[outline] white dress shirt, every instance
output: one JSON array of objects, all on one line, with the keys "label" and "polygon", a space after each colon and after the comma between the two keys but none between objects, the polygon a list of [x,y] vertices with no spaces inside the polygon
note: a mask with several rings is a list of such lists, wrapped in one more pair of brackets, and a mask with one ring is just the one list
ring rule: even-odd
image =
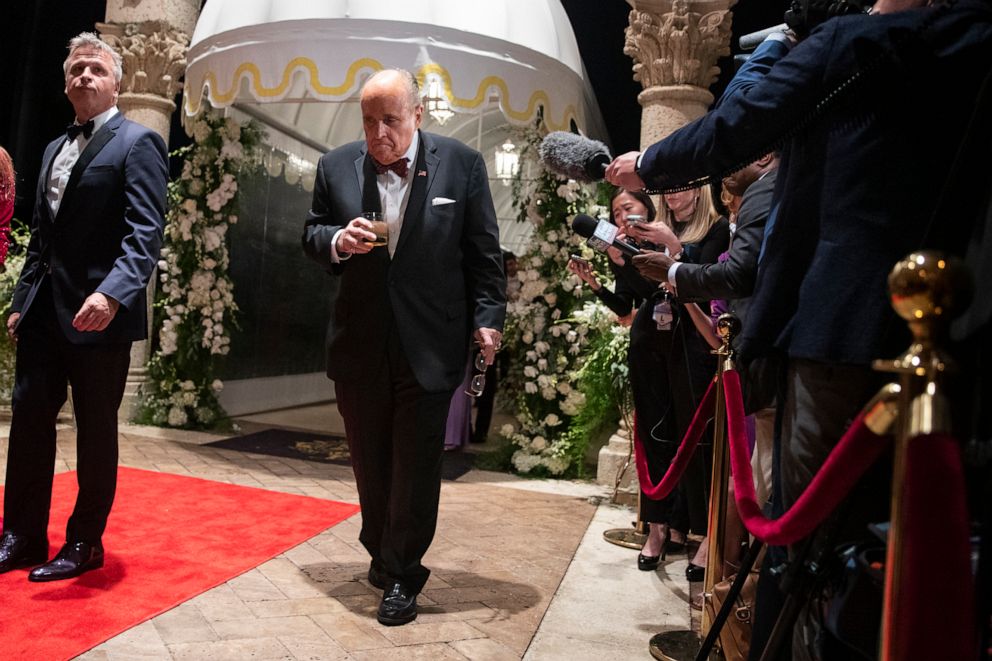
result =
[{"label": "white dress shirt", "polygon": [[[419,143],[419,131],[415,131],[409,147],[404,156],[409,166],[407,177],[400,177],[397,173],[390,170],[376,176],[377,185],[380,198],[382,215],[388,227],[388,242],[387,247],[390,257],[394,255],[402,227],[403,220],[409,199],[411,186],[415,173]],[[343,230],[338,230],[332,239],[331,256],[332,262],[336,263],[348,259],[351,255],[339,255],[336,249],[337,240]]]},{"label": "white dress shirt", "polygon": [[71,172],[79,157],[94,135],[107,121],[119,112],[115,105],[102,113],[92,118],[94,122],[94,128],[89,139],[81,132],[72,140],[66,140],[54,157],[47,184],[46,198],[51,209],[53,218],[57,215]]}]

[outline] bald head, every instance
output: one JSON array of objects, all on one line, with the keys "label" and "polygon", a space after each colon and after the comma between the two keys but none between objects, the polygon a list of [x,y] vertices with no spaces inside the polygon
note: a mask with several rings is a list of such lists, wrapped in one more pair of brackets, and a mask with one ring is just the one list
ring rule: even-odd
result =
[{"label": "bald head", "polygon": [[374,74],[363,86],[360,97],[364,130],[369,153],[381,164],[389,164],[403,157],[409,148],[415,133],[421,122],[423,110],[416,80],[410,72],[396,69],[388,69]]},{"label": "bald head", "polygon": [[374,74],[367,80],[362,89],[361,98],[366,99],[366,95],[381,94],[397,95],[405,94],[411,109],[421,104],[420,90],[416,78],[411,72],[400,69],[384,69]]}]

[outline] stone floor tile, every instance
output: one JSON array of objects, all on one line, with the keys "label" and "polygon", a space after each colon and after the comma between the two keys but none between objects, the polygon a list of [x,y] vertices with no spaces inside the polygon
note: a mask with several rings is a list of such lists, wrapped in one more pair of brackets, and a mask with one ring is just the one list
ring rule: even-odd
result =
[{"label": "stone floor tile", "polygon": [[488,638],[479,638],[454,641],[447,643],[455,650],[471,661],[519,661],[520,655],[498,642]]},{"label": "stone floor tile", "polygon": [[249,618],[253,616],[253,612],[238,595],[231,585],[232,581],[214,588],[193,598],[187,603],[196,607],[209,622]]},{"label": "stone floor tile", "polygon": [[320,638],[316,637],[301,638],[291,637],[279,638],[296,660],[301,661],[350,661],[354,658],[345,650],[328,636],[322,634]]},{"label": "stone floor tile", "polygon": [[421,622],[417,620],[407,625],[394,627],[383,627],[381,633],[395,645],[400,646],[419,645],[428,643],[445,642],[484,637],[483,633],[463,621],[443,622]]},{"label": "stone floor tile", "polygon": [[169,651],[157,628],[150,621],[146,621],[99,645],[90,652],[97,654],[92,659],[112,659],[116,660],[132,658],[144,660],[157,659],[171,659]]},{"label": "stone floor tile", "polygon": [[247,620],[230,620],[214,622],[212,625],[220,639],[231,640],[253,638],[289,638],[321,637],[321,628],[307,616],[290,616],[281,617],[262,618]]},{"label": "stone floor tile", "polygon": [[394,661],[400,657],[405,661],[465,661],[465,657],[453,648],[445,644],[428,644],[407,646],[400,649],[376,650],[352,653],[353,658],[357,661]]},{"label": "stone floor tile", "polygon": [[249,659],[253,661],[295,661],[294,657],[284,645],[276,638],[256,638],[243,640],[232,640],[204,643],[187,643],[170,645],[169,649],[175,661],[245,661]]},{"label": "stone floor tile", "polygon": [[321,586],[317,585],[296,565],[282,556],[271,559],[259,566],[257,570],[288,598],[297,598],[318,597],[324,595]]},{"label": "stone floor tile", "polygon": [[346,607],[335,599],[327,597],[317,598],[291,599],[276,601],[245,602],[252,615],[258,618],[271,618],[301,615],[307,616],[316,614],[331,613],[341,613],[347,611]]},{"label": "stone floor tile", "polygon": [[441,605],[437,604],[427,604],[426,599],[418,596],[418,622],[424,623],[482,619],[486,619],[498,616],[498,611],[478,602],[465,602]]},{"label": "stone floor tile", "polygon": [[374,628],[382,628],[374,619],[358,618],[350,614],[315,614],[310,617],[325,633],[344,649],[351,653],[358,651],[375,649],[388,648],[395,653],[393,643]]},{"label": "stone floor tile", "polygon": [[287,596],[273,584],[257,568],[244,573],[228,582],[238,597],[244,601],[283,600]]},{"label": "stone floor tile", "polygon": [[176,607],[156,617],[151,621],[162,640],[166,644],[200,642],[213,641],[218,640],[218,636],[200,610],[194,605],[187,603]]}]

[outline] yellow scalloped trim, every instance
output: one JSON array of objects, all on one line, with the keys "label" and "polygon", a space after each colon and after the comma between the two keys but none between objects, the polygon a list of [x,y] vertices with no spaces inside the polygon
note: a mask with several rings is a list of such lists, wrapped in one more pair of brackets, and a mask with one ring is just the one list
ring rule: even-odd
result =
[{"label": "yellow scalloped trim", "polygon": [[[309,72],[309,87],[317,94],[328,96],[341,96],[355,87],[358,75],[363,69],[382,70],[384,65],[372,58],[362,58],[349,65],[343,84],[336,86],[326,86],[320,83],[318,66],[311,58],[297,56],[286,65],[281,81],[274,87],[262,86],[260,68],[255,63],[247,62],[238,66],[232,77],[233,83],[227,91],[220,91],[215,73],[209,70],[205,75],[196,100],[190,95],[186,96],[186,114],[195,115],[200,109],[204,86],[210,85],[212,103],[219,106],[229,105],[235,98],[243,76],[248,75],[254,93],[260,98],[273,98],[284,94],[291,84],[293,75],[299,67]],[[429,74],[437,74],[441,80],[450,103],[455,108],[470,110],[478,107],[486,101],[487,91],[491,86],[497,88],[501,97],[503,111],[508,118],[521,122],[530,121],[535,115],[539,104],[549,109],[551,104],[549,95],[543,90],[534,91],[524,110],[515,110],[511,105],[509,87],[503,79],[494,75],[488,76],[479,83],[475,96],[470,98],[462,98],[455,96],[452,90],[451,77],[447,69],[434,62],[421,67],[416,74],[419,83],[423,86]],[[570,121],[577,118],[575,107],[570,104],[565,109],[562,122],[557,125],[546,115],[545,120],[551,130],[568,130]]]}]

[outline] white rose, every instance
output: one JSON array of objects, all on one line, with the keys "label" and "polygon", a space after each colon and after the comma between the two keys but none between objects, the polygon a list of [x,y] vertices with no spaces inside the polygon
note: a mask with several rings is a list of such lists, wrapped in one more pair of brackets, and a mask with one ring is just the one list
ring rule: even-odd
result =
[{"label": "white rose", "polygon": [[170,408],[168,415],[167,421],[170,426],[177,427],[186,424],[188,419],[184,410],[179,407],[175,406]]}]

